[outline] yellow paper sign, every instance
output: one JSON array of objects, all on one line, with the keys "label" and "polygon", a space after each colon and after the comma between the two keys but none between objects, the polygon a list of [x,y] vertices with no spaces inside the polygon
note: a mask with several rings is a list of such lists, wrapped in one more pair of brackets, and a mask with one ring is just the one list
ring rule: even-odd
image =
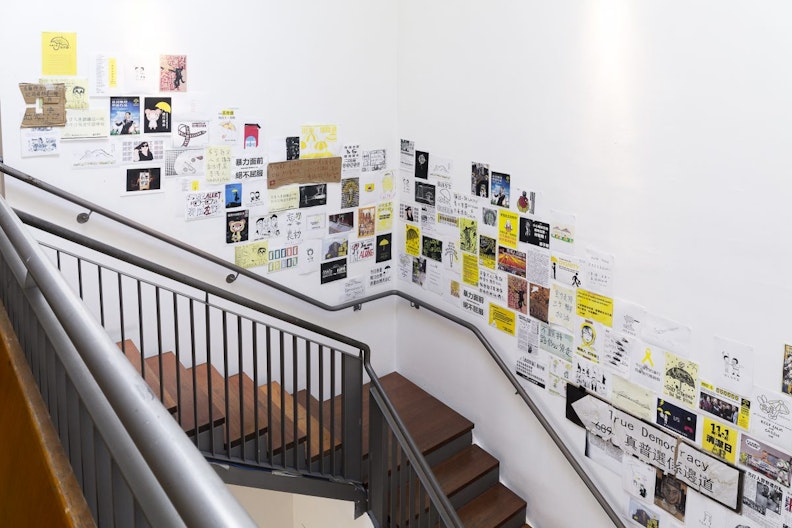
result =
[{"label": "yellow paper sign", "polygon": [[478,286],[479,276],[478,260],[476,255],[462,252],[462,275],[463,283],[473,286]]},{"label": "yellow paper sign", "polygon": [[596,293],[578,288],[577,293],[577,314],[581,317],[591,319],[612,328],[613,312],[613,299]]},{"label": "yellow paper sign", "polygon": [[235,265],[245,268],[250,268],[267,265],[268,261],[268,241],[262,241],[240,246],[235,246]]},{"label": "yellow paper sign", "polygon": [[73,76],[77,75],[77,33],[46,32],[42,32],[42,75],[48,76],[55,75],[64,75]]},{"label": "yellow paper sign", "polygon": [[514,312],[490,302],[489,307],[489,317],[488,324],[510,335],[515,336],[515,325],[516,317]]},{"label": "yellow paper sign", "polygon": [[706,450],[727,461],[734,464],[736,459],[737,441],[737,430],[734,428],[706,417],[704,417],[703,424],[702,443],[702,447]]},{"label": "yellow paper sign", "polygon": [[500,245],[514,249],[517,249],[517,236],[519,228],[519,215],[510,211],[502,210],[499,213],[499,227],[498,236]]},{"label": "yellow paper sign", "polygon": [[419,256],[420,252],[421,239],[420,234],[420,229],[414,225],[406,224],[405,241],[405,250],[408,255]]}]

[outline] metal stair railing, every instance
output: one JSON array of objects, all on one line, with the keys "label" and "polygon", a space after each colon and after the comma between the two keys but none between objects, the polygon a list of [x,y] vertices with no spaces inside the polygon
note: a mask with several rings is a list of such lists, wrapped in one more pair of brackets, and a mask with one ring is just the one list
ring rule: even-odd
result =
[{"label": "metal stair railing", "polygon": [[539,406],[527,392],[504,362],[502,357],[481,331],[473,324],[433,305],[399,290],[389,290],[347,302],[334,305],[327,304],[206,252],[81,198],[35,178],[0,162],[0,172],[87,209],[90,213],[79,213],[77,221],[81,223],[87,221],[91,213],[95,212],[113,221],[143,233],[172,246],[181,249],[231,272],[226,277],[226,282],[232,282],[241,275],[326,311],[338,311],[392,296],[401,297],[417,308],[425,308],[440,316],[458,324],[474,333],[508,381],[537,418],[550,437],[608,516],[616,527],[625,528],[625,524],[614,506],[602,492],[603,485],[595,481],[586,471],[579,457],[566,444],[544,414]]},{"label": "metal stair railing", "polygon": [[3,302],[44,397],[95,519],[100,526],[254,526],[253,522],[197,451],[180,432],[163,407],[154,400],[141,378],[121,357],[107,335],[87,311],[4,200],[0,199],[0,257]]}]

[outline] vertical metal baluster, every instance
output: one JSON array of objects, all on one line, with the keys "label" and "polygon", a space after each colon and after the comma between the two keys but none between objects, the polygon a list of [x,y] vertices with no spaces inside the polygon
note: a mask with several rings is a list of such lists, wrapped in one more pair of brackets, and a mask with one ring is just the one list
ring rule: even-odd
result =
[{"label": "vertical metal baluster", "polygon": [[[252,325],[253,365],[253,378],[252,387],[254,399],[254,429],[255,433],[254,440],[255,459],[258,464],[261,464],[260,449],[260,434],[259,411],[258,386],[258,354],[259,350],[258,345],[258,322],[251,321]],[[240,399],[244,402],[242,392],[240,389]],[[243,387],[241,381],[239,386]],[[244,442],[243,447],[244,450]]]},{"label": "vertical metal baluster", "polygon": [[174,334],[174,350],[175,360],[176,392],[176,400],[178,421],[181,426],[182,422],[182,416],[183,412],[182,401],[181,381],[180,374],[178,367],[181,363],[180,335],[179,326],[179,318],[178,297],[175,291],[173,292]]},{"label": "vertical metal baluster", "polygon": [[[318,395],[319,409],[318,413],[319,427],[319,443],[322,449],[324,449],[325,442],[324,433],[324,379],[324,345],[318,345]],[[325,462],[325,456],[320,456],[318,469],[320,473],[324,474]],[[331,442],[329,453],[330,457],[334,456],[334,446]]]},{"label": "vertical metal baluster", "polygon": [[[216,449],[214,438],[214,417],[212,401],[213,397],[211,374],[211,314],[208,298],[204,301],[205,310],[206,350],[207,378],[209,431],[210,451],[214,456]],[[223,340],[224,356],[228,355],[227,354],[226,327],[225,322],[225,312],[221,310],[221,316],[223,323]],[[197,402],[198,389],[196,385],[195,390]],[[197,366],[193,363],[193,370]]]},{"label": "vertical metal baluster", "polygon": [[113,526],[112,503],[112,480],[110,474],[110,456],[106,446],[98,431],[94,430],[94,442],[96,457],[96,487],[97,497],[96,501],[98,512],[98,526]]},{"label": "vertical metal baluster", "polygon": [[[237,373],[239,388],[239,423],[241,438],[242,458],[245,459],[245,442],[246,434],[244,414],[244,395],[243,391],[244,383],[244,375],[243,339],[242,318],[237,314],[237,333],[238,341],[237,345],[238,351],[238,364]],[[228,379],[229,375],[226,371],[226,391],[228,395]],[[228,455],[230,455],[230,444],[231,438],[227,439],[229,447]],[[229,415],[227,412],[226,420],[229,421]]]},{"label": "vertical metal baluster", "polygon": [[[296,403],[296,394],[298,386],[298,355],[297,336],[291,333],[292,337],[292,388],[290,397],[292,398],[292,409],[295,446],[293,460],[295,469],[299,469],[300,466],[298,458],[299,434],[299,416],[298,406]],[[305,453],[308,454],[307,448]]]},{"label": "vertical metal baluster", "polygon": [[[222,367],[225,374],[224,379],[224,398],[223,407],[225,414],[225,419],[224,434],[226,441],[230,442],[231,438],[230,429],[229,399],[228,380],[229,357],[228,344],[228,325],[227,321],[229,314],[225,310],[221,310],[222,336],[223,347],[222,356]],[[211,380],[211,363],[207,363],[207,376]],[[210,383],[209,399],[210,403],[210,413],[212,405],[212,392]],[[212,453],[216,452],[213,445]]]},{"label": "vertical metal baluster", "polygon": [[117,285],[119,300],[119,318],[121,338],[122,344],[125,340],[124,316],[123,301],[123,294],[122,277],[120,273],[116,273],[117,279]]},{"label": "vertical metal baluster", "polygon": [[76,259],[77,265],[78,286],[78,290],[80,299],[84,299],[82,269],[82,259],[78,258]]},{"label": "vertical metal baluster", "polygon": [[138,320],[139,352],[140,352],[140,368],[141,376],[146,380],[145,347],[145,343],[143,329],[143,320],[142,297],[142,288],[141,281],[137,278],[136,283],[137,304]]},{"label": "vertical metal baluster", "polygon": [[[316,440],[312,438],[311,415],[311,359],[310,355],[311,349],[311,342],[308,340],[304,340],[305,346],[305,375],[306,385],[305,392],[306,396],[305,401],[305,410],[307,434],[306,435],[306,458],[307,460],[306,468],[309,472],[311,468],[313,451],[312,446]],[[321,459],[322,453],[322,446],[319,444],[318,454]],[[299,402],[295,401],[295,406],[299,406]],[[295,392],[295,399],[297,394]]]},{"label": "vertical metal baluster", "polygon": [[159,380],[159,392],[160,401],[164,403],[165,399],[164,394],[163,355],[162,321],[160,290],[160,286],[155,286],[155,304],[157,340],[157,364]]},{"label": "vertical metal baluster", "polygon": [[[196,445],[199,445],[198,437],[199,430],[198,423],[198,407],[196,386],[197,380],[197,374],[195,368],[196,357],[195,328],[194,299],[189,298],[190,314],[191,357],[192,365],[191,372],[193,409],[195,430],[195,439]],[[178,364],[177,367],[177,372],[181,372]]]},{"label": "vertical metal baluster", "polygon": [[393,526],[399,525],[400,521],[398,517],[398,496],[399,492],[398,475],[398,442],[394,435],[388,430],[388,442],[385,447],[390,447],[390,452],[388,465],[389,475],[389,486],[390,493],[389,508],[389,515]]},{"label": "vertical metal baluster", "polygon": [[80,422],[86,425],[86,430],[82,432],[80,439],[81,441],[81,449],[83,454],[81,472],[81,487],[86,500],[95,520],[98,520],[96,481],[96,453],[94,445],[95,427],[91,416],[85,406],[80,401]]},{"label": "vertical metal baluster", "polygon": [[[335,403],[336,393],[336,363],[338,356],[337,351],[331,348],[330,353],[330,434],[331,445],[336,445],[336,407]],[[330,471],[333,476],[337,474],[335,454],[330,461]],[[346,446],[342,443],[340,455],[339,453],[342,468],[346,450]]]},{"label": "vertical metal baluster", "polygon": [[284,397],[285,399],[285,369],[284,338],[283,330],[278,330],[280,350],[280,395],[281,441],[282,445],[281,456],[281,465],[286,468],[286,431]]},{"label": "vertical metal baluster", "polygon": [[274,465],[273,438],[274,429],[273,424],[272,401],[272,359],[271,328],[268,324],[266,327],[266,368],[267,390],[267,422],[268,426],[267,441],[267,461],[270,465]]},{"label": "vertical metal baluster", "polygon": [[99,287],[99,299],[100,321],[102,327],[106,327],[105,323],[104,302],[103,279],[102,272],[103,268],[99,265],[97,268],[97,275]]}]

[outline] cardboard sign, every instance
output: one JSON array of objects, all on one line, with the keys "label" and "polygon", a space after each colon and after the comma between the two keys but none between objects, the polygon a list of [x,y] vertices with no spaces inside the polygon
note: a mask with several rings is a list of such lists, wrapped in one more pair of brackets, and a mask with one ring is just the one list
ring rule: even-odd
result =
[{"label": "cardboard sign", "polygon": [[276,162],[268,164],[267,173],[268,188],[272,189],[293,183],[340,183],[341,177],[342,157],[333,157],[331,158],[303,159],[290,161]]},{"label": "cardboard sign", "polygon": [[21,127],[25,128],[55,126],[66,126],[66,108],[65,84],[44,84],[20,83],[19,87],[26,105]]}]

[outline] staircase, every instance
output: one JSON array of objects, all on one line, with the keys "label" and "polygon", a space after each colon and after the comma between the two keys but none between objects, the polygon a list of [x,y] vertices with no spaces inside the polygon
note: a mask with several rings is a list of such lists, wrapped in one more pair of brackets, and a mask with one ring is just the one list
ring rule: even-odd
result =
[{"label": "staircase", "polygon": [[[147,357],[141,364],[141,353],[130,339],[118,344],[132,364],[140,371],[153,391],[204,453],[224,452],[236,456],[281,462],[283,466],[303,460],[313,468],[333,468],[338,464],[336,452],[340,445],[342,395],[320,402],[304,390],[292,395],[274,380],[255,388],[253,380],[245,374],[230,376],[227,380],[213,367],[203,364],[186,369],[171,352]],[[526,503],[499,481],[499,461],[471,441],[474,424],[399,374],[394,372],[379,378],[383,387],[465,526],[469,528],[525,528]],[[363,391],[363,457],[367,460],[369,452],[369,388],[366,384]],[[398,511],[400,501],[414,501],[415,487],[407,486],[390,494],[391,510]],[[406,526],[410,523],[394,519],[380,519],[383,526]]]}]

